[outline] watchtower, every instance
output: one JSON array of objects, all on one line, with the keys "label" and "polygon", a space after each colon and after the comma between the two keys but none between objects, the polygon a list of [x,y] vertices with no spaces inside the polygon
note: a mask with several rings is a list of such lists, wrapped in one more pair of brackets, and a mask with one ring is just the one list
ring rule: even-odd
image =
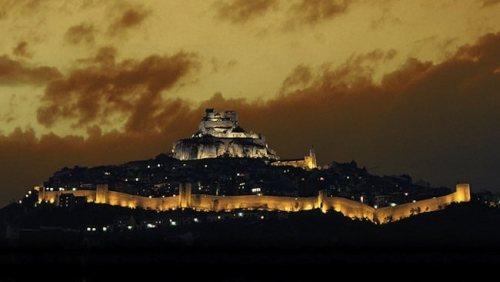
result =
[{"label": "watchtower", "polygon": [[191,194],[192,188],[191,183],[181,183],[179,187],[179,206],[182,208],[187,208],[191,206]]},{"label": "watchtower", "polygon": [[470,185],[467,183],[458,183],[456,186],[456,201],[459,202],[469,202],[471,198],[470,193]]},{"label": "watchtower", "polygon": [[107,203],[108,197],[108,184],[97,184],[96,189],[96,194],[95,203]]}]

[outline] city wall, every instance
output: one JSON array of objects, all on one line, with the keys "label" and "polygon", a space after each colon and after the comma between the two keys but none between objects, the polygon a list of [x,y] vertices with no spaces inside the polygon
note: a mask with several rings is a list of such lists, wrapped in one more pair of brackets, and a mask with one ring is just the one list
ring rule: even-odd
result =
[{"label": "city wall", "polygon": [[456,192],[444,196],[431,198],[410,203],[403,204],[392,207],[386,207],[374,210],[374,221],[384,223],[398,220],[421,213],[441,210],[452,203],[469,202],[470,200],[470,186],[467,184],[456,184]]},{"label": "city wall", "polygon": [[354,219],[366,219],[378,223],[384,223],[396,221],[416,214],[443,209],[450,204],[470,201],[470,188],[468,184],[457,184],[455,192],[447,195],[394,206],[376,209],[360,202],[338,197],[327,197],[324,191],[320,191],[317,197],[291,197],[251,195],[233,196],[220,196],[200,194],[191,194],[191,184],[185,184],[180,186],[178,195],[170,197],[152,198],[134,195],[113,191],[109,191],[107,185],[98,185],[96,190],[80,190],[46,191],[42,188],[38,195],[40,201],[58,204],[61,194],[72,194],[79,197],[85,197],[88,202],[94,202],[100,204],[106,204],[131,208],[140,208],[163,211],[181,208],[189,208],[202,211],[229,211],[237,209],[243,209],[292,212],[316,209],[320,209],[324,212],[334,210]]}]

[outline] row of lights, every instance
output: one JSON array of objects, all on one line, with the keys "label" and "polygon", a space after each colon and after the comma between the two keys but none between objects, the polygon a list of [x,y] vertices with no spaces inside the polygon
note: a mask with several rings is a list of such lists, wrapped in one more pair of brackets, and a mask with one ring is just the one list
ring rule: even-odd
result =
[{"label": "row of lights", "polygon": [[[88,232],[96,232],[97,230],[97,228],[95,227],[87,227],[86,230]],[[153,229],[157,227],[155,224],[149,223],[146,226],[146,228],[151,229]],[[174,226],[178,224],[176,222],[171,220],[170,223],[170,225]],[[133,228],[133,226],[132,225],[128,225],[125,227],[129,230],[132,230]],[[108,227],[104,226],[106,227],[102,227],[102,231],[106,232],[108,231]],[[197,220],[196,218],[195,220]]]},{"label": "row of lights", "polygon": [[[146,228],[151,229],[153,229],[157,227],[157,225],[152,223],[147,223]],[[87,227],[86,230],[88,232],[96,232],[98,228],[94,227]],[[176,226],[177,224],[177,222],[171,219],[169,219],[169,222],[171,226]],[[107,232],[109,227],[105,226],[101,228],[103,232]],[[198,218],[196,217],[192,219],[195,223],[199,223],[200,222]],[[242,217],[244,216],[243,212],[238,212],[237,215],[238,217]],[[133,226],[131,225],[127,225],[127,229],[130,230],[134,229],[133,228]],[[264,215],[261,215],[260,218],[261,220],[265,219]],[[220,220],[223,218],[219,215],[218,217],[217,215],[217,219]]]},{"label": "row of lights", "polygon": [[[45,190],[48,191],[54,191],[54,188],[45,187]],[[67,189],[63,187],[59,187],[58,190],[59,191],[64,191]],[[78,189],[76,188],[71,188],[72,191],[76,191]]]}]

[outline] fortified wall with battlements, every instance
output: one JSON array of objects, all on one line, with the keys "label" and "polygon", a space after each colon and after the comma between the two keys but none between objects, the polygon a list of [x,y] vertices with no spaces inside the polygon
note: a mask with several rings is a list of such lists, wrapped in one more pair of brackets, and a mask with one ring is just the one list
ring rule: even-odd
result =
[{"label": "fortified wall with battlements", "polygon": [[109,190],[107,185],[98,185],[96,190],[83,190],[47,191],[42,187],[34,187],[38,192],[38,201],[59,204],[61,195],[68,194],[78,197],[85,197],[88,202],[133,208],[139,208],[163,211],[188,208],[201,211],[229,211],[239,209],[294,212],[317,209],[324,211],[334,210],[353,219],[366,219],[379,224],[395,221],[422,213],[440,210],[453,203],[470,202],[470,184],[457,184],[455,192],[447,195],[378,209],[359,202],[339,197],[328,197],[324,191],[320,191],[318,196],[308,197],[289,197],[257,195],[227,196],[220,196],[191,193],[191,184],[187,183],[179,186],[179,194],[171,197],[152,198],[128,194]]}]

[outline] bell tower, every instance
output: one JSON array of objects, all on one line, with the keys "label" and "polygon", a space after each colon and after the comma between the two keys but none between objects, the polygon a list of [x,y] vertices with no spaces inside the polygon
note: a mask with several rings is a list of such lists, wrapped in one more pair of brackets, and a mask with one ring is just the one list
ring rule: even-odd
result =
[{"label": "bell tower", "polygon": [[308,169],[312,169],[317,168],[317,165],[316,156],[313,148],[311,147],[308,155],[304,157],[305,164]]}]

